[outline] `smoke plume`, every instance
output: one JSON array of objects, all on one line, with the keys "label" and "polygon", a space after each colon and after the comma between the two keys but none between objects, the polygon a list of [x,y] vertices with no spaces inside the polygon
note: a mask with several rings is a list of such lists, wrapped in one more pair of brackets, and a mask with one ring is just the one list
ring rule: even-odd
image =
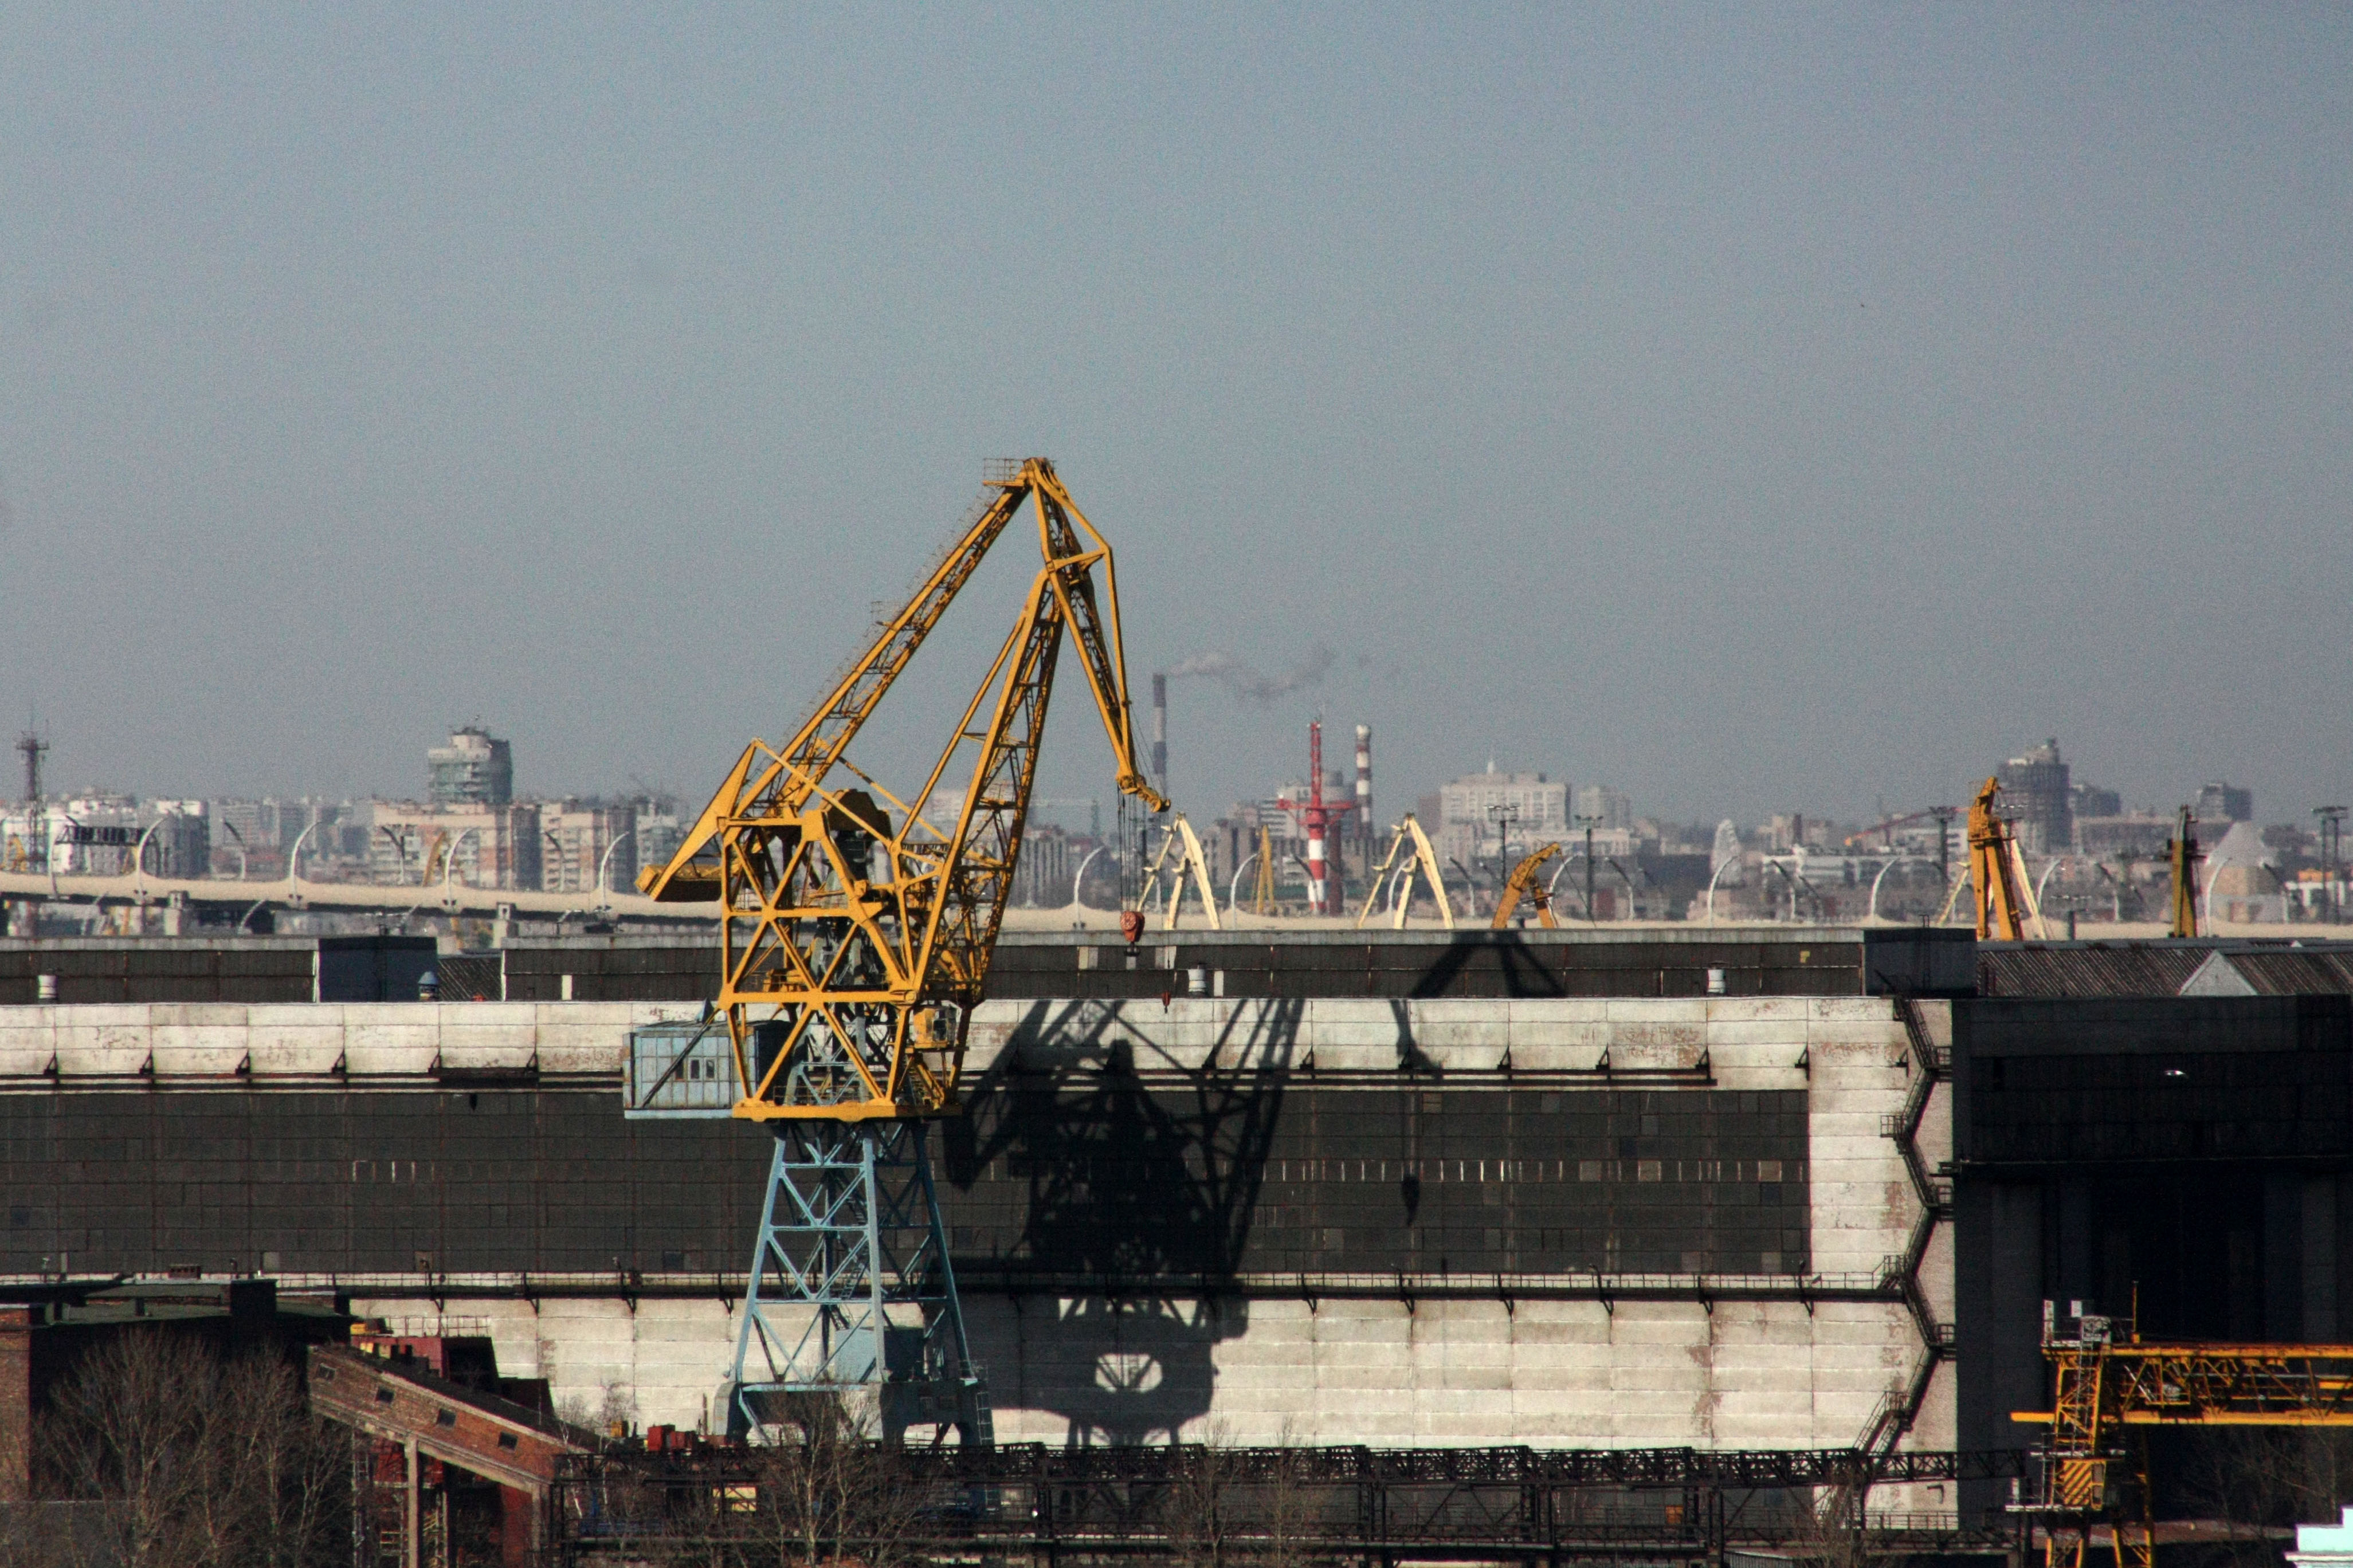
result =
[{"label": "smoke plume", "polygon": [[1269,676],[1229,654],[1209,651],[1188,658],[1166,672],[1169,679],[1208,679],[1224,685],[1239,700],[1264,705],[1300,689],[1319,683],[1335,659],[1332,650],[1319,642],[1311,646],[1304,657],[1289,669]]}]

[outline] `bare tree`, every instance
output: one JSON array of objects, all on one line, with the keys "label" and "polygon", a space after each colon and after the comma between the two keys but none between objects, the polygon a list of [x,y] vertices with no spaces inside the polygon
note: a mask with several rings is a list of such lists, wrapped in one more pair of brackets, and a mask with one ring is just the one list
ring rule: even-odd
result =
[{"label": "bare tree", "polygon": [[786,1398],[777,1441],[752,1450],[757,1496],[747,1511],[731,1516],[733,1531],[745,1543],[744,1561],[785,1568],[817,1568],[828,1563],[849,1562],[865,1568],[897,1568],[913,1558],[923,1510],[922,1489],[906,1473],[897,1449],[874,1440],[871,1412],[838,1396],[810,1394]]},{"label": "bare tree", "polygon": [[276,1352],[256,1352],[226,1363],[211,1344],[195,1336],[157,1330],[120,1334],[98,1347],[56,1391],[36,1438],[45,1479],[69,1500],[112,1505],[85,1519],[85,1532],[48,1543],[52,1555],[69,1564],[85,1556],[130,1568],[296,1568],[336,1561],[348,1552],[347,1440],[307,1410],[293,1370]]},{"label": "bare tree", "polygon": [[1273,1447],[1244,1453],[1229,1443],[1224,1426],[1213,1427],[1200,1447],[1181,1448],[1172,1454],[1173,1478],[1162,1500],[1161,1519],[1173,1559],[1191,1568],[1219,1568],[1241,1559],[1264,1568],[1294,1568],[1321,1560],[1315,1528],[1317,1492],[1305,1472],[1306,1460],[1287,1422]]},{"label": "bare tree", "polygon": [[2280,1543],[2264,1531],[2281,1532],[2295,1523],[2333,1520],[2353,1484],[2353,1434],[2337,1430],[2207,1429],[2192,1435],[2183,1466],[2181,1504],[2234,1528],[2227,1540],[2207,1549],[2211,1561],[2267,1568],[2279,1561]]}]

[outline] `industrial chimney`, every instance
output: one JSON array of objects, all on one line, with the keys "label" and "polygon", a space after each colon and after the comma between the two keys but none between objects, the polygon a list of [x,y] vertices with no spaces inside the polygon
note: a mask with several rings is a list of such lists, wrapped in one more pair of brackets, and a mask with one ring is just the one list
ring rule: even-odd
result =
[{"label": "industrial chimney", "polygon": [[1356,779],[1355,784],[1356,826],[1359,839],[1366,847],[1368,855],[1375,830],[1372,805],[1371,732],[1368,725],[1359,723],[1356,728]]},{"label": "industrial chimney", "polygon": [[1166,751],[1166,700],[1167,677],[1164,671],[1153,673],[1152,681],[1152,698],[1153,712],[1150,763],[1155,790],[1166,798],[1169,795]]}]

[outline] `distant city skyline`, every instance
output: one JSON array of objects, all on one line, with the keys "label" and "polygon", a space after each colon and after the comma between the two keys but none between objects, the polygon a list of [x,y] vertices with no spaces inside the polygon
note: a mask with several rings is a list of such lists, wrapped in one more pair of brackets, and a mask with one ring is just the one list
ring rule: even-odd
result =
[{"label": "distant city skyline", "polygon": [[[2277,821],[2353,797],[2339,651],[2353,574],[2353,11],[2277,8],[1258,12],[419,10],[361,5],[263,15],[63,8],[15,17],[0,68],[0,726],[39,713],[59,785],[208,794],[417,795],[419,742],[477,717],[515,744],[517,791],[708,795],[747,737],[786,732],[975,496],[987,458],[1045,453],[1117,551],[1131,679],[1174,669],[1171,772],[1187,812],[1206,816],[1303,768],[1307,721],[1375,729],[1385,813],[1484,761],[1624,791],[1641,812],[1681,821],[1957,803],[1987,771],[2048,736],[2125,801],[2172,805],[2225,775]],[[918,664],[875,766],[913,777],[953,722],[1028,581],[1017,528]],[[1068,669],[1039,789],[1108,799],[1109,763]],[[997,91],[1008,60],[1051,92]]]}]

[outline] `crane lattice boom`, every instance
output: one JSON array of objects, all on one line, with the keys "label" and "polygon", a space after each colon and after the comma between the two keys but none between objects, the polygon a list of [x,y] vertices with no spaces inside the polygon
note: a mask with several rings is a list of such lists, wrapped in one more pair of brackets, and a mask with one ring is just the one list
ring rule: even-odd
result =
[{"label": "crane lattice boom", "polygon": [[[981,995],[1021,841],[1058,655],[1065,632],[1075,639],[1118,766],[1118,787],[1157,811],[1166,807],[1135,764],[1111,549],[1073,503],[1046,458],[992,465],[980,505],[960,538],[786,745],[752,742],[668,864],[640,876],[640,889],[659,900],[717,900],[722,907],[723,973],[719,993],[746,1094],[734,1114],[749,1119],[807,1118],[849,1121],[953,1113],[969,1015]],[[1043,560],[1021,613],[926,780],[908,797],[892,794],[849,760],[850,744],[1024,503],[1035,502]],[[968,761],[968,782],[952,826],[929,816],[943,782]]]}]

